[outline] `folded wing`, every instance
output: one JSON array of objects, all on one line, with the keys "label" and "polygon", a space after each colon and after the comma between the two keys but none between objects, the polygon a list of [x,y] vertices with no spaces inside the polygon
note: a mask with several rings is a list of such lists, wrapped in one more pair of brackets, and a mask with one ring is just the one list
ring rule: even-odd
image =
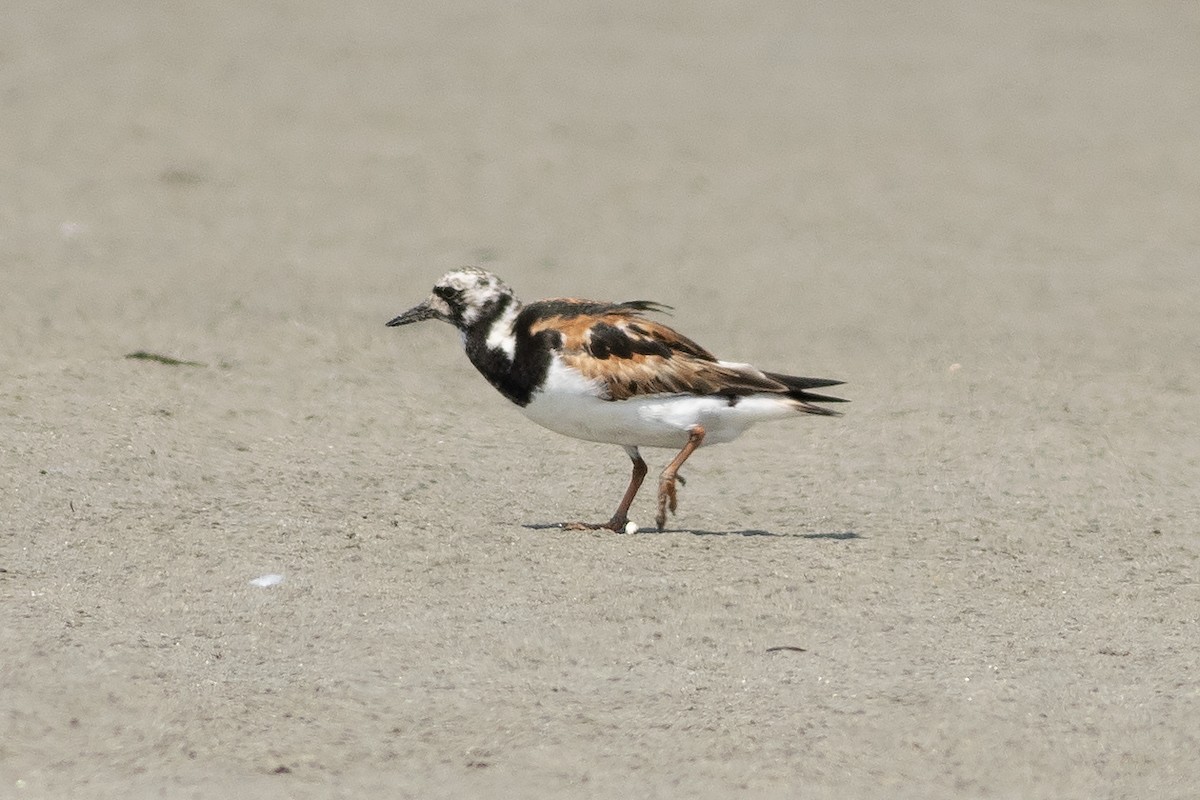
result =
[{"label": "folded wing", "polygon": [[750,365],[720,361],[706,349],[666,325],[642,316],[645,311],[664,311],[670,308],[647,300],[610,304],[570,299],[537,302],[524,308],[530,333],[553,332],[559,336],[558,352],[566,364],[603,386],[605,399],[616,401],[644,395],[688,393],[729,397],[734,403],[736,397],[761,393],[783,395],[797,402],[799,410],[820,414],[836,413],[810,403],[845,402],[841,399],[812,393],[809,389],[842,384],[836,380],[797,377],[762,371]]}]

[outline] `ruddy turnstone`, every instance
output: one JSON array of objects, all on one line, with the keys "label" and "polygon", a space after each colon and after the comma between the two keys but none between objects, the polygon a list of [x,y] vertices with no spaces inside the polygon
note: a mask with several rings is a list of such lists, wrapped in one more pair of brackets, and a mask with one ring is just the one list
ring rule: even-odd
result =
[{"label": "ruddy turnstone", "polygon": [[676,512],[678,470],[699,446],[733,441],[755,422],[792,417],[798,413],[835,416],[839,413],[814,404],[845,401],[808,390],[837,385],[843,381],[792,376],[760,370],[748,364],[721,361],[704,348],[664,324],[644,317],[645,312],[665,312],[671,308],[651,301],[599,302],[568,298],[522,304],[495,274],[476,268],[464,268],[444,274],[427,300],[389,321],[387,326],[399,326],[431,319],[445,320],[459,329],[466,354],[483,376],[531,420],[553,431],[579,439],[621,445],[634,464],[630,482],[612,518],[603,524],[565,523],[563,528],[627,530],[629,509],[648,471],[638,448],[644,446],[680,449],[659,477],[656,522],[661,531],[668,511]]}]

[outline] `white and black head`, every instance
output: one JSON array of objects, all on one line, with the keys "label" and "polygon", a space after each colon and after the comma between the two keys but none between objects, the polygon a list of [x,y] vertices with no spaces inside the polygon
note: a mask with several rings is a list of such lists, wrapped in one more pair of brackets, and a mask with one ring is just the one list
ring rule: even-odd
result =
[{"label": "white and black head", "polygon": [[446,274],[436,282],[430,297],[423,302],[386,323],[389,326],[399,326],[431,319],[445,320],[464,332],[481,322],[491,322],[515,301],[513,291],[495,275],[487,271],[471,267],[465,267]]}]

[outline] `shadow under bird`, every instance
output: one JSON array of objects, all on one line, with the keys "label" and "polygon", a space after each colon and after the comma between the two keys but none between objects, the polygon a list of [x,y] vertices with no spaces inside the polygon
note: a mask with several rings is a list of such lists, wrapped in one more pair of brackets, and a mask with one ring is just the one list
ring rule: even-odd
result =
[{"label": "shadow under bird", "polygon": [[816,404],[846,402],[841,398],[812,393],[811,389],[839,385],[843,381],[793,376],[764,371],[750,365],[719,360],[706,349],[644,313],[669,311],[669,307],[651,301],[603,302],[566,298],[522,304],[499,277],[483,269],[463,268],[449,272],[436,282],[431,297],[386,323],[390,327],[434,319],[449,322],[459,330],[467,356],[483,376],[531,420],[555,432],[580,439],[622,446],[634,464],[630,482],[612,518],[605,523],[563,523],[563,528],[627,530],[629,509],[648,471],[639,447],[678,448],[678,453],[659,476],[656,523],[662,531],[668,511],[676,512],[678,469],[699,446],[733,441],[754,423],[805,414],[839,416],[837,412]]}]

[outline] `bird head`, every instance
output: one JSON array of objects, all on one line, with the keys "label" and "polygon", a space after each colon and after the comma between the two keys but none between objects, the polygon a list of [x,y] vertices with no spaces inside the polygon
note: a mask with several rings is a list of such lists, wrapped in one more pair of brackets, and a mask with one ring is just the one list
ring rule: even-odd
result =
[{"label": "bird head", "polygon": [[465,267],[445,274],[435,284],[431,296],[421,303],[386,323],[389,326],[399,326],[431,319],[438,319],[451,323],[461,330],[465,330],[481,319],[492,317],[496,307],[511,301],[514,297],[513,291],[495,275],[487,271],[471,267]]}]

